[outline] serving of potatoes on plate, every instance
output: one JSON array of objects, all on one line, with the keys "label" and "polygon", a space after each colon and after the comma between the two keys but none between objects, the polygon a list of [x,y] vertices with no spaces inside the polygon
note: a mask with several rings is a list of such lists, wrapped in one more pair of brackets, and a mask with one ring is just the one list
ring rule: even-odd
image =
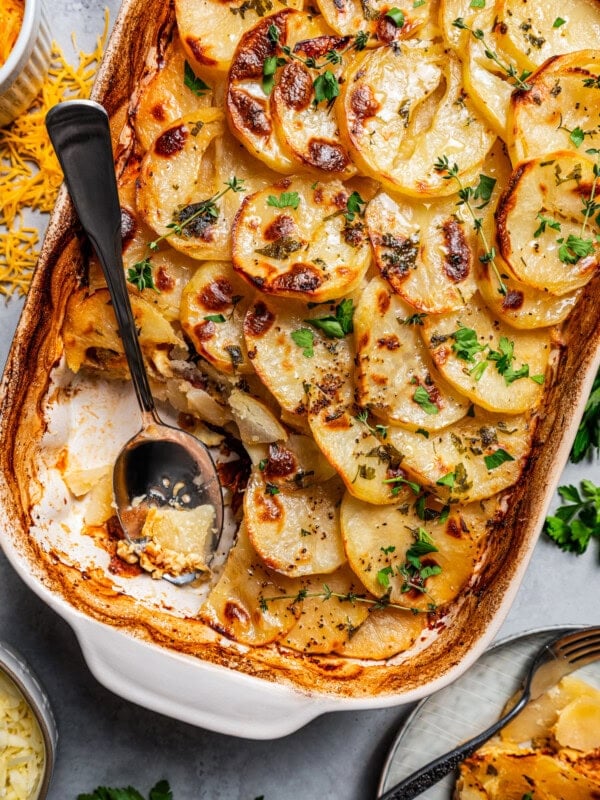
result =
[{"label": "serving of potatoes on plate", "polygon": [[[244,646],[274,646],[301,653],[379,661],[392,658],[424,642],[477,584],[490,538],[501,524],[508,496],[530,458],[537,423],[561,348],[561,328],[600,263],[600,41],[600,1],[511,0],[318,0],[316,6],[296,0],[175,0],[177,25],[159,63],[136,92],[130,111],[136,145],[120,181],[126,274],[154,391],[215,448],[238,537],[223,567],[215,572],[199,617],[224,636]],[[69,301],[63,331],[68,366],[125,377],[125,363],[102,278],[92,265],[89,281]]]}]

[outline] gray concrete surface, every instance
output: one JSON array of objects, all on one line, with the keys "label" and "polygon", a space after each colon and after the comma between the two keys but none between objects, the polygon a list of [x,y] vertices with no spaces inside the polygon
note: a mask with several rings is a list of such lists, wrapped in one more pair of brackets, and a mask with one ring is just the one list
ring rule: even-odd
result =
[{"label": "gray concrete surface", "polygon": [[[94,680],[86,666],[71,629],[26,588],[0,553],[0,637],[19,649],[36,670],[48,690],[58,721],[60,739],[57,765],[49,800],[74,800],[80,792],[90,791],[98,785],[121,786],[131,784],[146,792],[161,777],[170,780],[175,800],[253,800],[262,794],[266,800],[372,800],[385,755],[408,708],[325,715],[289,737],[269,742],[254,742],[207,732],[140,708],[111,694]],[[541,538],[527,574],[500,636],[554,624],[600,624],[600,563],[597,546],[581,558],[563,554],[550,543]],[[109,7],[113,21],[119,4],[116,0],[48,0],[54,37],[72,54],[71,31],[77,31],[79,46],[90,48],[102,27],[104,6]],[[0,305],[0,366],[4,363],[21,304]],[[600,461],[569,468],[564,478],[570,482],[586,477],[600,481]]]}]

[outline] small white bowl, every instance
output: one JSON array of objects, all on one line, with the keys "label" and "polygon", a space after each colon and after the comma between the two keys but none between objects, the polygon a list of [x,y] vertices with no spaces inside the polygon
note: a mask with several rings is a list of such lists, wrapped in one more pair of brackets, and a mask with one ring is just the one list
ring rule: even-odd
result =
[{"label": "small white bowl", "polygon": [[0,641],[0,674],[6,677],[17,689],[30,709],[39,726],[44,745],[44,758],[43,773],[35,797],[31,800],[44,800],[47,796],[54,766],[57,743],[57,728],[48,698],[39,681],[20,654],[4,642]]},{"label": "small white bowl", "polygon": [[25,0],[23,22],[17,39],[6,61],[0,68],[0,126],[6,125],[21,113],[27,109],[39,91],[46,75],[51,53],[51,36],[44,7],[43,0]]}]

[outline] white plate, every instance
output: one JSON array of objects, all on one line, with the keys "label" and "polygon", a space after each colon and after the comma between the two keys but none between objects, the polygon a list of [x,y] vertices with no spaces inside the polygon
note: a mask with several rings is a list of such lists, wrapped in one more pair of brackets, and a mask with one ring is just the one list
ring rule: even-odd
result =
[{"label": "white plate", "polygon": [[[532,659],[543,645],[576,628],[549,628],[519,635],[499,643],[486,652],[467,672],[452,684],[419,703],[403,724],[389,752],[378,788],[378,796],[430,761],[484,730],[498,718],[506,702],[519,687]],[[451,774],[419,796],[421,800],[451,800],[455,777]],[[577,676],[600,689],[600,660],[577,671]]]}]

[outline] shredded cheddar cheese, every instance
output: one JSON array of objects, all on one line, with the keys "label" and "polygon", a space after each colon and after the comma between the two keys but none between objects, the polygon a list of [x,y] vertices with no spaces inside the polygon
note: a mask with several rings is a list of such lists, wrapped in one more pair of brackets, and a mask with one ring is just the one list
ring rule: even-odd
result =
[{"label": "shredded cheddar cheese", "polygon": [[12,683],[4,675],[0,674],[0,797],[10,800],[30,800],[37,796],[37,790],[43,770],[45,757],[43,739],[38,725],[28,705]]},{"label": "shredded cheddar cheese", "polygon": [[24,0],[0,0],[0,65],[4,65],[14,46],[20,31],[24,14]]},{"label": "shredded cheddar cheese", "polygon": [[79,63],[76,68],[68,63],[61,48],[54,42],[50,68],[41,92],[30,109],[19,117],[10,125],[0,131],[0,180],[2,203],[0,210],[0,294],[8,296],[25,294],[39,254],[39,237],[35,228],[25,227],[22,218],[22,211],[26,209],[35,210],[47,214],[53,209],[62,179],[62,173],[48,136],[44,122],[46,114],[55,104],[64,100],[89,97],[93,80],[104,49],[109,20],[108,9],[105,13],[105,27],[92,53],[78,52]]}]

